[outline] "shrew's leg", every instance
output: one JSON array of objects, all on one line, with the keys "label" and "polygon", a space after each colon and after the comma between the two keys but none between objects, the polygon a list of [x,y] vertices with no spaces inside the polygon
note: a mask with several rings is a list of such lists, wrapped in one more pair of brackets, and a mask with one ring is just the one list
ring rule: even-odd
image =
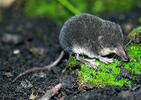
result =
[{"label": "shrew's leg", "polygon": [[75,55],[77,60],[85,64],[90,67],[97,68],[98,65],[99,67],[99,63],[93,62],[96,60],[94,59],[90,60],[81,58],[80,56],[79,58],[79,54],[77,54]]}]

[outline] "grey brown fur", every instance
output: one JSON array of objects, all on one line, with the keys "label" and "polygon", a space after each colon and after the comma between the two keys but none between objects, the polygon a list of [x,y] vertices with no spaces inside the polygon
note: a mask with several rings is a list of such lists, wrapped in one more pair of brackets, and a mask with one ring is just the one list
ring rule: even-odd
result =
[{"label": "grey brown fur", "polygon": [[[89,56],[89,57],[94,58],[99,56],[103,56],[100,51],[105,48],[110,48],[111,52],[107,53],[108,54],[112,53],[114,52],[114,48],[118,47],[118,45],[123,45],[123,34],[121,29],[119,25],[113,22],[108,21],[92,15],[83,13],[85,14],[81,14],[74,16],[65,22],[60,32],[59,39],[61,45],[64,49],[64,50],[68,52],[72,52]],[[77,48],[76,49],[76,50],[73,49]],[[81,51],[85,50],[84,51],[84,52]],[[86,53],[87,52],[89,53]]]}]

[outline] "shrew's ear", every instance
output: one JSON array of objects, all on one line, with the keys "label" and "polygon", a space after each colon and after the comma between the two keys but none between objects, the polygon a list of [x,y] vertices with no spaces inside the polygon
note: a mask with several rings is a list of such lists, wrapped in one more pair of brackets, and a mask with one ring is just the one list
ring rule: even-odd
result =
[{"label": "shrew's ear", "polygon": [[103,36],[99,36],[98,39],[98,41],[101,47],[103,48],[104,46],[104,37]]}]

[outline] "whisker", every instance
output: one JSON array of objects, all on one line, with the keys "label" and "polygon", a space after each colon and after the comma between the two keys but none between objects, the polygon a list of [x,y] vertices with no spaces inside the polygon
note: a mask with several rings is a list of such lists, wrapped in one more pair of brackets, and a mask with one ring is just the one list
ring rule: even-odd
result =
[{"label": "whisker", "polygon": [[[131,39],[125,46],[126,48],[132,41]],[[134,36],[134,39],[133,40],[136,38]]]}]

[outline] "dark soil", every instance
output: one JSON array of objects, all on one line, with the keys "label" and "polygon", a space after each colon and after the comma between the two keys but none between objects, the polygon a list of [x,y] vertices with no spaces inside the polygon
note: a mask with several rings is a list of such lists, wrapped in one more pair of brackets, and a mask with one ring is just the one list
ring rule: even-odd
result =
[{"label": "dark soil", "polygon": [[[50,89],[59,83],[64,82],[65,84],[57,94],[50,99],[55,100],[100,100],[141,100],[141,80],[135,81],[133,85],[129,87],[126,84],[122,87],[114,86],[116,87],[106,86],[105,88],[79,89],[77,81],[77,71],[80,69],[74,69],[70,72],[68,68],[64,71],[68,59],[68,55],[66,54],[63,59],[57,66],[53,68],[49,71],[39,71],[33,72],[22,77],[12,84],[12,80],[20,73],[30,68],[35,67],[42,67],[49,64],[55,60],[59,55],[62,49],[59,44],[58,39],[59,31],[60,29],[54,21],[48,18],[44,18],[40,17],[32,19],[23,15],[12,8],[4,10],[2,14],[3,16],[3,20],[0,24],[0,100],[28,100],[31,94],[37,95],[36,99],[40,98],[45,94],[46,90]],[[135,27],[139,26],[138,18],[141,17],[141,8],[137,8],[132,11],[128,13],[120,13],[116,12],[109,14],[102,14],[103,18],[114,21],[120,24],[124,31],[126,36],[130,30]],[[139,75],[139,79],[141,79],[140,77]]]}]

